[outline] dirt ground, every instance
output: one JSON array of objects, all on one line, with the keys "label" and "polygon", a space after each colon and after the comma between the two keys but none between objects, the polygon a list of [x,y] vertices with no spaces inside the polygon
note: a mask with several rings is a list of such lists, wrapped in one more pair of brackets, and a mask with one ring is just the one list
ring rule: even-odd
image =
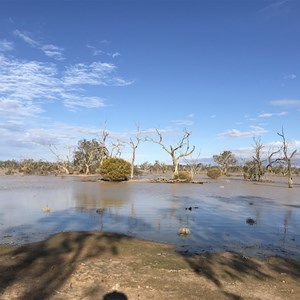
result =
[{"label": "dirt ground", "polygon": [[44,241],[19,247],[0,246],[0,299],[120,299],[222,299],[299,299],[300,291],[300,262],[274,257],[262,261],[254,258],[244,257],[237,253],[206,253],[199,255],[184,255],[176,252],[172,245],[163,244],[141,240],[117,234],[105,234],[97,232],[74,232],[57,234]]}]

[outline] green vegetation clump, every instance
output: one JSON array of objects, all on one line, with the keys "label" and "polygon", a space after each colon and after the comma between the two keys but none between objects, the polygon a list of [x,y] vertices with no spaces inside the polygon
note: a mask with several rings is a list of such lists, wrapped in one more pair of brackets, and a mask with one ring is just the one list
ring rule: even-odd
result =
[{"label": "green vegetation clump", "polygon": [[176,173],[173,178],[174,180],[178,180],[187,182],[191,182],[192,181],[192,177],[190,173],[186,171],[179,171],[177,175]]},{"label": "green vegetation clump", "polygon": [[207,176],[213,179],[216,179],[220,177],[222,172],[221,171],[219,168],[214,167],[210,169],[209,169],[207,173]]},{"label": "green vegetation clump", "polygon": [[101,166],[100,167],[100,173],[102,176],[104,180],[115,181],[126,181],[130,177],[131,171],[131,167],[130,163],[120,158],[109,158],[105,160],[104,160]]}]

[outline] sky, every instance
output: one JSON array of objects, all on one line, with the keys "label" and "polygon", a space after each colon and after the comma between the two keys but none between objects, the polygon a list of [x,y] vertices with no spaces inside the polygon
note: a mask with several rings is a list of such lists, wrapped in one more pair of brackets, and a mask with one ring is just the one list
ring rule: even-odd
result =
[{"label": "sky", "polygon": [[[254,139],[261,139],[266,153],[280,144],[281,138],[277,133],[283,129],[291,151],[297,149],[299,158],[300,146],[300,2],[296,0],[176,1],[142,1],[38,0],[0,0],[0,160],[29,158],[47,160],[56,160],[49,146],[62,158],[75,148],[79,140],[99,138],[104,129],[109,132],[108,148],[112,149],[112,144],[123,143],[122,158],[130,159],[131,149],[126,143],[135,136],[139,127],[143,138],[147,136],[157,140],[156,129],[160,131],[165,145],[175,145],[180,141],[184,130],[191,132],[189,144],[195,146],[193,157],[198,157],[204,161],[226,150],[231,151],[239,158],[244,159],[253,156]],[[137,163],[160,161],[170,163],[170,156],[158,144],[142,141],[137,150]]]}]

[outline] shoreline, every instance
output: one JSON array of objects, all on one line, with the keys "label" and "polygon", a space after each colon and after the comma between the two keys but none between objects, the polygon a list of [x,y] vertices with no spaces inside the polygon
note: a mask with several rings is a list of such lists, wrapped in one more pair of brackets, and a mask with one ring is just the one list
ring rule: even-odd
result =
[{"label": "shoreline", "polygon": [[43,298],[52,299],[102,299],[113,292],[123,294],[127,297],[118,299],[296,299],[300,292],[300,261],[278,257],[270,257],[264,260],[251,257],[247,257],[235,252],[222,252],[216,253],[206,252],[202,254],[185,254],[176,252],[174,245],[148,241],[119,234],[76,231],[56,234],[43,241],[19,246],[6,246],[0,245],[0,299],[39,299]]}]

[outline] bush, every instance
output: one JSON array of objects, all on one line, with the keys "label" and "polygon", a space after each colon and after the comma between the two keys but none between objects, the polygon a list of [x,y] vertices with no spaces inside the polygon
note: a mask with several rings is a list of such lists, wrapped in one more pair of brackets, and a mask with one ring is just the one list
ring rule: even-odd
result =
[{"label": "bush", "polygon": [[128,180],[129,177],[131,173],[131,167],[130,163],[122,159],[118,158],[109,158],[105,160],[104,161],[100,167],[100,173],[102,176],[104,180],[115,181],[123,181]]},{"label": "bush", "polygon": [[184,181],[188,182],[192,181],[192,177],[190,173],[186,171],[179,171],[178,174],[174,175],[173,179],[176,180]]},{"label": "bush", "polygon": [[218,168],[214,167],[214,168],[209,169],[207,173],[207,177],[208,176],[213,179],[216,179],[220,177],[221,175],[221,170]]}]

